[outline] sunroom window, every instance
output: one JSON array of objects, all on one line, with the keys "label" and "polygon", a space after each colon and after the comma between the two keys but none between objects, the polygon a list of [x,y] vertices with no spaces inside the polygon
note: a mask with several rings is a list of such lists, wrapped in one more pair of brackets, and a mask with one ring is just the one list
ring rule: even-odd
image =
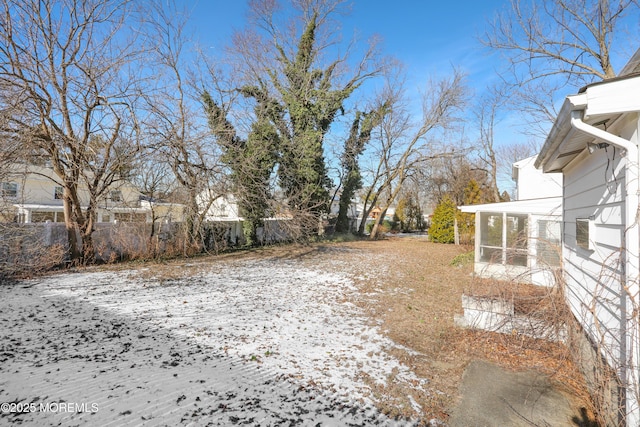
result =
[{"label": "sunroom window", "polygon": [[561,254],[560,255],[561,233],[561,224],[559,221],[549,220],[538,220],[538,238],[536,244],[537,264],[547,265],[551,267],[556,267],[560,266]]},{"label": "sunroom window", "polygon": [[527,215],[521,215],[507,214],[506,228],[506,263],[510,265],[527,266],[528,233],[527,232]]},{"label": "sunroom window", "polygon": [[528,215],[522,215],[503,213],[480,213],[480,261],[493,264],[501,264],[510,265],[527,266],[527,254],[528,250],[527,231]]}]

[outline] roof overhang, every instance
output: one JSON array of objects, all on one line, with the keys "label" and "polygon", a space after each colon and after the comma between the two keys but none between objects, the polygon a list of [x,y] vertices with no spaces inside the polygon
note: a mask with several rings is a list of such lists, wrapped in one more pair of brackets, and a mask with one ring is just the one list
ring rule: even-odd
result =
[{"label": "roof overhang", "polygon": [[461,211],[466,213],[489,212],[502,213],[502,212],[518,214],[531,214],[543,216],[559,216],[562,212],[562,197],[549,197],[536,199],[522,200],[507,202],[458,206]]},{"label": "roof overhang", "polygon": [[583,88],[579,94],[567,96],[535,163],[535,168],[540,168],[545,172],[560,172],[592,143],[597,143],[599,139],[592,135],[576,130],[572,124],[572,113],[581,112],[583,122],[596,128],[608,129],[622,117],[626,114],[640,112],[640,74],[626,76],[592,84]]}]

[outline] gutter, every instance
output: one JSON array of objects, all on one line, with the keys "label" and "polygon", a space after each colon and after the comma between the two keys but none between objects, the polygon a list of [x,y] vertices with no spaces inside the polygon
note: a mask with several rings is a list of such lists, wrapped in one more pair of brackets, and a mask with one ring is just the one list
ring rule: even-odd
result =
[{"label": "gutter", "polygon": [[[626,396],[626,388],[635,381],[631,379],[626,365],[630,362],[631,367],[636,367],[638,362],[630,351],[634,351],[633,340],[634,331],[628,331],[627,319],[633,307],[627,308],[627,298],[637,295],[640,253],[640,238],[638,220],[638,211],[640,204],[639,166],[638,147],[635,143],[583,122],[584,109],[587,103],[583,105],[575,105],[575,109],[571,109],[571,127],[579,131],[604,141],[625,151],[621,154],[627,158],[625,167],[625,198],[624,211],[626,226],[622,239],[621,249],[623,262],[622,269],[620,304],[621,319],[620,324],[620,369],[619,374],[624,383],[620,390],[620,404],[626,409],[625,413],[629,414],[638,410],[633,403],[637,396]],[[640,125],[638,125],[638,134],[640,134]]]},{"label": "gutter", "polygon": [[[570,120],[571,114],[574,110],[583,110],[587,104],[587,99],[586,94],[579,94],[577,95],[567,96],[558,114],[558,118],[554,123],[545,142],[542,147],[538,156],[533,166],[539,169],[544,162],[545,164],[558,148],[575,130],[575,128],[567,126],[567,122]],[[550,172],[545,167],[543,172]]]}]

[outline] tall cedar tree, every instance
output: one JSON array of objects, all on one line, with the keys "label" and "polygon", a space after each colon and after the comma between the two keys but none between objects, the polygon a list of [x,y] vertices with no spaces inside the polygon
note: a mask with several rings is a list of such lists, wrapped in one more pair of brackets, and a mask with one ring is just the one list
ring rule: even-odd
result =
[{"label": "tall cedar tree", "polygon": [[[475,234],[475,215],[471,213],[466,213],[459,211],[456,212],[461,243],[468,244],[473,241]],[[483,203],[486,196],[478,183],[475,179],[471,179],[464,190],[464,205],[474,205]]]},{"label": "tall cedar tree", "polygon": [[222,160],[231,168],[234,193],[239,206],[239,214],[244,218],[243,229],[246,244],[250,246],[257,244],[257,229],[264,224],[264,218],[268,215],[269,201],[271,197],[269,189],[269,181],[276,162],[276,150],[278,146],[279,138],[275,129],[268,119],[265,103],[258,103],[256,107],[256,119],[246,140],[238,137],[233,125],[227,120],[223,111],[213,100],[209,93],[205,91],[202,97],[210,128],[215,135],[223,150]]},{"label": "tall cedar tree", "polygon": [[396,210],[393,218],[400,223],[400,230],[403,232],[409,232],[417,230],[424,230],[425,226],[424,224],[422,208],[421,208],[417,199],[411,192],[401,199],[396,206]]},{"label": "tall cedar tree", "polygon": [[[271,84],[277,93],[277,97],[270,94],[266,82],[258,81],[256,85],[242,88],[243,94],[254,98],[260,110],[264,112],[278,132],[279,181],[293,213],[300,219],[317,219],[322,213],[326,212],[329,198],[328,189],[331,183],[327,175],[326,166],[323,152],[323,140],[338,111],[342,111],[343,103],[359,85],[366,76],[360,75],[353,78],[339,89],[333,89],[334,73],[341,60],[335,61],[324,69],[319,69],[314,67],[319,51],[316,45],[317,13],[313,13],[297,44],[297,51],[294,58],[289,58],[282,47],[276,41],[277,61],[282,66],[283,72],[281,76],[272,69],[268,74]],[[317,221],[303,222],[303,234],[310,234]]]},{"label": "tall cedar tree", "polygon": [[386,103],[380,111],[372,111],[367,113],[357,112],[354,120],[352,124],[349,136],[345,142],[344,152],[342,156],[342,164],[344,180],[339,203],[339,211],[336,223],[336,232],[346,232],[350,231],[350,227],[348,215],[348,209],[355,194],[362,186],[362,178],[359,165],[358,158],[363,151],[365,146],[371,138],[371,131],[380,123]]}]

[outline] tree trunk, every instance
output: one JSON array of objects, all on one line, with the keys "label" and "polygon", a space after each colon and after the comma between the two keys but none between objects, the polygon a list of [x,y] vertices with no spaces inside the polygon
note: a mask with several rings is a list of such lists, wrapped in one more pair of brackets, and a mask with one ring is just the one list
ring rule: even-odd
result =
[{"label": "tree trunk", "polygon": [[96,213],[94,208],[90,205],[84,218],[84,223],[79,224],[81,232],[82,242],[82,261],[84,265],[95,263],[96,258],[93,239],[94,226]]},{"label": "tree trunk", "polygon": [[376,240],[378,237],[379,230],[380,228],[380,224],[383,223],[386,212],[388,208],[385,208],[376,219],[374,225],[370,234],[370,240]]},{"label": "tree trunk", "polygon": [[76,263],[80,259],[81,255],[78,249],[78,243],[77,239],[75,221],[73,220],[71,195],[69,189],[65,187],[63,190],[63,208],[66,232],[67,232],[67,244],[68,246],[67,251],[69,259],[72,263]]},{"label": "tree trunk", "polygon": [[92,235],[92,231],[83,233],[82,238],[82,262],[86,265],[94,263],[96,259]]}]

